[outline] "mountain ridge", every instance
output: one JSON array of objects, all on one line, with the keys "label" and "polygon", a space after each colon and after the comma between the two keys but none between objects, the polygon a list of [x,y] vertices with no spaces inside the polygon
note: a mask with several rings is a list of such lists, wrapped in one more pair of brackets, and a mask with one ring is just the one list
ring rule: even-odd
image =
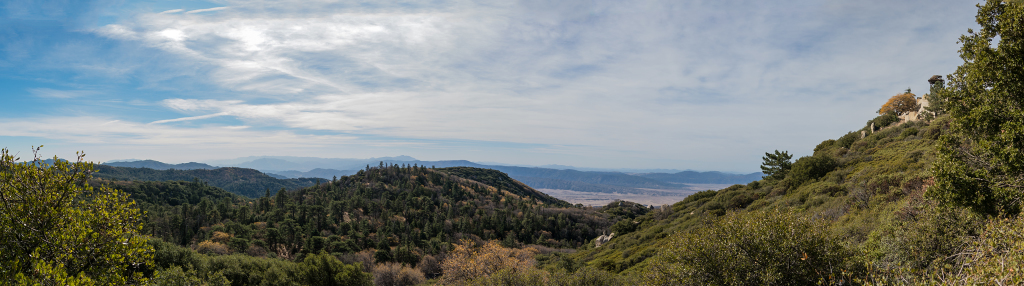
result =
[{"label": "mountain ridge", "polygon": [[314,185],[318,182],[327,180],[316,178],[278,179],[253,169],[229,167],[210,169],[179,170],[175,169],[159,170],[147,168],[120,167],[104,165],[95,165],[93,176],[101,179],[132,181],[191,181],[198,179],[212,186],[224,189],[232,193],[252,198],[256,198],[265,195],[265,191],[276,191],[280,189],[295,189]]}]

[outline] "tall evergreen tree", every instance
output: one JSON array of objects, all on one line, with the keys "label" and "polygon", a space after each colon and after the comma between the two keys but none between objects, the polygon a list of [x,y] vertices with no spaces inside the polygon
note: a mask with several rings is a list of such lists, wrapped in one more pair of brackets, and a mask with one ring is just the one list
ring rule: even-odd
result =
[{"label": "tall evergreen tree", "polygon": [[791,160],[793,156],[787,152],[789,151],[781,151],[775,150],[774,154],[767,152],[765,157],[763,157],[763,163],[761,166],[763,173],[767,175],[762,178],[783,179],[791,168],[792,164]]}]

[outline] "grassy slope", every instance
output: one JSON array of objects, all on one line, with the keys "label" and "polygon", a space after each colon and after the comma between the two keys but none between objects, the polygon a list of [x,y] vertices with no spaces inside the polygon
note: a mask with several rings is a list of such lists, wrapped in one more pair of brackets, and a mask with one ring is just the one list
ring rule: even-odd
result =
[{"label": "grassy slope", "polygon": [[947,121],[938,118],[931,123],[911,123],[890,127],[860,139],[857,133],[838,140],[826,140],[816,147],[815,155],[830,155],[837,159],[839,167],[823,176],[797,185],[789,178],[778,181],[761,180],[745,185],[737,185],[718,191],[706,191],[693,195],[665,210],[654,211],[636,219],[640,226],[638,231],[619,235],[599,249],[590,244],[566,260],[615,272],[643,270],[645,260],[655,255],[668,236],[674,233],[686,231],[728,211],[750,211],[764,209],[792,209],[806,215],[833,221],[833,229],[851,245],[860,246],[868,240],[869,236],[896,212],[907,206],[907,201],[921,197],[929,180],[929,168],[935,157],[935,141]]}]

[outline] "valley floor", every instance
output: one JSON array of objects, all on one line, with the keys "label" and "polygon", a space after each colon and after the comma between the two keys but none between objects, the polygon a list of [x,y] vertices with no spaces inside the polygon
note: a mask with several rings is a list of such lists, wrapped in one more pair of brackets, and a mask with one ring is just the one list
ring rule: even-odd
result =
[{"label": "valley floor", "polygon": [[672,190],[660,189],[651,189],[652,193],[648,194],[628,193],[607,193],[587,192],[559,189],[538,189],[539,191],[559,199],[575,204],[582,204],[585,206],[602,206],[617,200],[629,201],[647,205],[661,206],[662,205],[670,205],[682,200],[689,195],[700,191],[709,190],[720,190],[732,185],[730,184],[687,184],[684,188]]}]

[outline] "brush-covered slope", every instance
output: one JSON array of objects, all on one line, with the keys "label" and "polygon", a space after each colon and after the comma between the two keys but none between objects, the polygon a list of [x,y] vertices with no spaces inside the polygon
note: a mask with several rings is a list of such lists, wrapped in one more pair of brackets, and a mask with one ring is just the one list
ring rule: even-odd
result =
[{"label": "brush-covered slope", "polygon": [[513,179],[506,174],[497,170],[466,167],[449,167],[436,170],[455,176],[476,181],[501,190],[507,191],[518,196],[532,198],[549,205],[561,207],[569,207],[568,203],[538,191],[530,187],[523,183]]},{"label": "brush-covered slope", "polygon": [[553,265],[562,260],[581,265],[587,265],[614,272],[645,273],[651,269],[649,261],[680,235],[705,227],[728,213],[740,213],[778,210],[828,222],[828,231],[857,251],[880,251],[878,245],[884,231],[894,225],[914,218],[909,214],[922,208],[922,195],[930,181],[929,169],[935,157],[935,141],[948,125],[948,118],[940,118],[929,122],[912,122],[884,128],[861,139],[859,132],[852,132],[835,140],[827,140],[818,144],[813,155],[796,160],[785,179],[777,180],[765,179],[716,191],[705,191],[694,194],[666,209],[654,210],[626,223],[618,223],[611,229],[617,233],[611,241],[599,248],[594,248],[592,244],[574,255],[554,258],[547,262]]},{"label": "brush-covered slope", "polygon": [[278,179],[265,174],[257,170],[231,167],[208,170],[206,169],[184,170],[171,169],[165,170],[158,170],[147,168],[118,167],[102,165],[95,165],[94,177],[113,180],[132,181],[190,181],[197,179],[230,192],[252,198],[263,196],[268,189],[274,192],[282,188],[291,190],[314,185],[321,179],[309,178],[287,179]]},{"label": "brush-covered slope", "polygon": [[499,240],[510,246],[533,244],[562,248],[580,246],[605,231],[610,224],[606,215],[588,209],[569,207],[568,203],[551,198],[508,178],[501,172],[483,169],[434,169],[416,166],[383,165],[360,171],[356,174],[293,191],[281,191],[271,196],[250,201],[238,198],[202,199],[198,204],[156,205],[148,209],[150,235],[182,245],[221,243],[229,251],[259,256],[276,256],[290,259],[321,251],[340,254],[370,250],[378,263],[392,261],[416,264],[423,255],[442,253],[449,245],[463,239]]}]

